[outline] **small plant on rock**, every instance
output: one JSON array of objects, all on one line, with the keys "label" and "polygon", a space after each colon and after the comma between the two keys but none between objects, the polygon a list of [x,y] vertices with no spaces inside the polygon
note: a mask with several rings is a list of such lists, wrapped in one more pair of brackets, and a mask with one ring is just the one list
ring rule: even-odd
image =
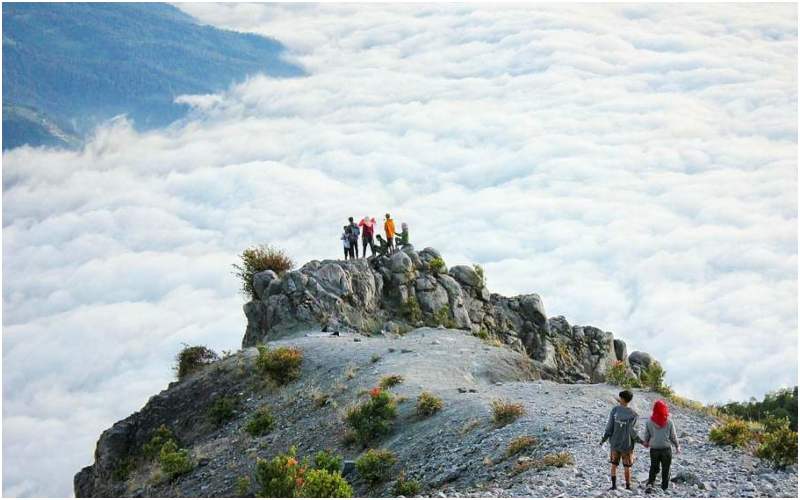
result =
[{"label": "small plant on rock", "polygon": [[341,455],[336,454],[328,450],[323,450],[316,453],[314,460],[315,469],[324,469],[331,473],[339,473],[342,469],[342,464],[343,460]]},{"label": "small plant on rock", "polygon": [[443,400],[439,397],[427,391],[422,393],[418,396],[416,408],[417,415],[423,417],[428,417],[440,411],[443,407]]},{"label": "small plant on rock", "polygon": [[445,305],[433,314],[433,320],[434,326],[442,325],[447,328],[454,328],[456,325],[454,321],[451,317],[451,314],[449,306]]},{"label": "small plant on rock", "polygon": [[296,347],[280,347],[275,349],[271,349],[263,345],[257,346],[259,353],[255,364],[257,369],[279,384],[285,384],[299,378],[303,359],[303,353],[301,349]]},{"label": "small plant on rock", "polygon": [[798,443],[798,436],[797,432],[792,431],[789,425],[789,420],[784,418],[776,421],[768,421],[765,425],[766,433],[762,436],[761,441],[756,450],[756,456],[765,460],[771,464],[775,469],[783,469],[793,464],[797,463]]},{"label": "small plant on rock", "polygon": [[536,438],[532,436],[528,435],[522,435],[524,436],[519,436],[511,440],[508,444],[506,454],[509,458],[523,451],[525,451],[535,446],[538,442]]},{"label": "small plant on rock", "polygon": [[174,368],[179,380],[183,380],[188,375],[195,372],[201,368],[219,359],[218,355],[212,350],[204,346],[189,346],[184,343],[184,347],[176,356],[176,364]]},{"label": "small plant on rock", "polygon": [[520,417],[525,414],[525,410],[522,404],[518,403],[513,403],[499,399],[498,399],[491,402],[493,421],[499,428],[515,421]]},{"label": "small plant on rock", "polygon": [[142,453],[146,459],[153,459],[159,456],[162,446],[171,441],[177,443],[174,435],[170,429],[166,425],[162,424],[155,430],[153,432],[150,440],[142,446]]},{"label": "small plant on rock", "polygon": [[444,261],[441,257],[434,257],[429,261],[428,265],[430,270],[435,274],[447,273],[446,265]]},{"label": "small plant on rock", "polygon": [[352,488],[346,480],[341,476],[340,472],[331,472],[325,469],[313,469],[306,472],[296,495],[297,497],[308,498],[349,498],[353,496],[353,492]]},{"label": "small plant on rock", "polygon": [[345,416],[345,422],[353,431],[357,440],[363,444],[367,443],[390,432],[392,423],[397,414],[395,399],[391,393],[378,387],[371,389],[368,400],[348,409]]},{"label": "small plant on rock", "polygon": [[356,470],[363,479],[369,483],[374,485],[384,481],[389,477],[392,469],[397,460],[395,456],[391,451],[384,449],[370,449],[364,453],[356,460],[355,465]]},{"label": "small plant on rock", "polygon": [[473,264],[473,268],[477,276],[479,277],[481,286],[485,286],[485,275],[484,270],[482,266],[478,264]]},{"label": "small plant on rock", "polygon": [[395,375],[391,375],[385,376],[380,380],[379,385],[380,389],[388,389],[404,382],[404,376],[393,374]]},{"label": "small plant on rock", "polygon": [[241,476],[237,478],[235,486],[235,497],[245,497],[249,496],[251,487],[251,482],[249,476]]},{"label": "small plant on rock", "polygon": [[161,449],[159,455],[159,462],[162,473],[173,479],[178,476],[189,472],[194,468],[194,464],[190,458],[187,450],[178,448],[174,441],[168,441]]},{"label": "small plant on rock", "polygon": [[396,497],[402,496],[407,497],[413,497],[419,494],[421,487],[419,481],[406,478],[404,471],[401,471],[392,488],[392,494]]},{"label": "small plant on rock", "polygon": [[268,407],[265,406],[255,412],[248,421],[245,427],[245,431],[252,436],[263,436],[275,429],[275,419]]},{"label": "small plant on rock", "polygon": [[737,447],[745,447],[754,437],[754,433],[752,428],[746,421],[736,418],[731,418],[726,420],[722,423],[711,428],[709,434],[709,438],[712,443],[720,445],[731,445]]},{"label": "small plant on rock", "polygon": [[239,399],[234,396],[220,396],[214,400],[208,411],[208,414],[210,419],[214,425],[218,426],[230,420],[235,416],[239,403]]},{"label": "small plant on rock", "polygon": [[627,388],[635,387],[639,387],[639,382],[636,378],[629,375],[626,364],[622,361],[617,360],[613,362],[611,366],[605,374],[607,383]]},{"label": "small plant on rock", "polygon": [[400,310],[401,316],[406,319],[409,323],[414,324],[418,323],[422,318],[422,312],[417,300],[415,296],[411,296],[401,305]]},{"label": "small plant on rock", "polygon": [[267,270],[271,270],[280,276],[294,267],[294,263],[283,250],[266,245],[261,245],[245,249],[240,256],[241,264],[233,264],[234,272],[233,274],[241,279],[241,292],[247,297],[256,301],[257,297],[253,283],[253,277],[256,273]]}]

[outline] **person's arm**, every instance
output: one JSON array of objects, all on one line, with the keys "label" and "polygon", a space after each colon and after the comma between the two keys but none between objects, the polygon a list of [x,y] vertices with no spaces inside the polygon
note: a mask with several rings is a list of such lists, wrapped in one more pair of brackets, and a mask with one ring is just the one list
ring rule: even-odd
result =
[{"label": "person's arm", "polygon": [[601,441],[601,445],[610,438],[613,432],[614,424],[614,417],[615,409],[612,409],[609,415],[609,418]]},{"label": "person's arm", "polygon": [[650,427],[649,422],[646,422],[645,424],[644,445],[645,447],[649,447],[649,442],[651,438]]},{"label": "person's arm", "polygon": [[670,440],[675,447],[676,451],[680,452],[680,445],[677,436],[674,424],[672,420],[670,420],[669,423]]},{"label": "person's arm", "polygon": [[638,417],[634,417],[631,429],[632,429],[633,437],[633,441],[644,445],[644,441],[640,438],[637,428],[638,424]]}]

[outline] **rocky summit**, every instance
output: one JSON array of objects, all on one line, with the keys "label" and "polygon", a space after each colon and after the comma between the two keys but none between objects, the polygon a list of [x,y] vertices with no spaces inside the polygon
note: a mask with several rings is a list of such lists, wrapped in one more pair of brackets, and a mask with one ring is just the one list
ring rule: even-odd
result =
[{"label": "rocky summit", "polygon": [[562,315],[548,319],[541,296],[533,293],[508,298],[488,291],[480,267],[457,265],[447,269],[439,252],[429,247],[417,253],[410,244],[389,256],[343,261],[335,260],[313,261],[279,278],[273,271],[264,271],[253,276],[257,298],[245,304],[244,310],[248,323],[242,346],[248,347],[302,330],[347,331],[368,334],[399,334],[424,326],[445,326],[466,331],[480,337],[495,339],[513,350],[529,355],[542,378],[563,382],[602,382],[608,369],[614,361],[625,361],[634,376],[652,361],[647,353],[634,353],[629,364],[626,344],[611,333],[592,326],[571,326]]},{"label": "rocky summit", "polygon": [[[608,448],[598,445],[618,388],[604,383],[605,370],[615,361],[622,361],[630,376],[637,377],[654,359],[643,351],[628,354],[624,342],[595,327],[571,326],[563,317],[547,318],[541,298],[534,294],[506,298],[487,291],[480,269],[469,266],[445,267],[437,251],[407,249],[387,257],[349,261],[315,261],[279,277],[270,271],[257,274],[253,279],[258,298],[244,305],[248,323],[242,349],[200,367],[151,398],[142,409],[102,432],[95,451],[95,462],[74,476],[77,497],[216,497],[259,495],[257,460],[270,459],[296,446],[298,460],[327,449],[345,458],[341,471],[356,496],[494,497],[546,497],[643,496],[648,464],[647,451],[637,447],[632,491],[608,491]],[[777,472],[744,450],[710,444],[707,433],[718,419],[697,408],[673,406],[671,411],[683,449],[674,459],[670,489],[651,496],[704,497],[797,497],[797,467]],[[352,440],[345,416],[358,404],[369,400],[375,387],[388,380],[397,411],[386,433],[366,445]],[[283,346],[303,355],[296,377],[279,384],[265,377],[261,356],[266,352],[280,352]],[[167,428],[189,466],[174,475],[147,452],[159,430]],[[388,449],[396,457],[386,479],[368,482],[353,464],[368,448]],[[644,419],[660,394],[634,388],[634,407]],[[254,434],[249,428],[254,416],[267,408],[272,418],[268,432]],[[422,414],[417,406],[423,392],[440,399],[438,411]],[[496,408],[500,400],[514,409],[516,419],[498,422]],[[417,481],[418,490],[397,492],[397,477]]]}]

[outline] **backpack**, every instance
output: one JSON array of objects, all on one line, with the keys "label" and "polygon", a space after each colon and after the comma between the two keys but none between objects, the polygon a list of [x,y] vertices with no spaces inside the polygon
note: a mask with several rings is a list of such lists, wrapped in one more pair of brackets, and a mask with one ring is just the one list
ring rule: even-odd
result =
[{"label": "backpack", "polygon": [[621,451],[627,451],[633,449],[634,442],[632,437],[636,420],[637,420],[635,416],[620,417],[616,411],[613,418],[614,422],[614,428],[613,433],[610,439],[610,444],[613,449]]},{"label": "backpack", "polygon": [[359,232],[360,234],[359,228],[355,225],[350,224],[352,225],[347,226],[347,233],[350,240],[354,242],[358,240]]}]

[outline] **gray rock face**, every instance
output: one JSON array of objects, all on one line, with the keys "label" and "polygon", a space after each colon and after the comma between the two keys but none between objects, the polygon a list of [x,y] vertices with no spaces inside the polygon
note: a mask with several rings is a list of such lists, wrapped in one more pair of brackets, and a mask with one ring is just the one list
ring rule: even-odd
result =
[{"label": "gray rock face", "polygon": [[632,371],[638,376],[641,376],[641,373],[649,367],[653,361],[653,359],[648,353],[639,351],[633,351],[628,357],[628,362]]},{"label": "gray rock face", "polygon": [[[436,249],[426,248],[418,253],[409,246],[388,256],[346,261],[313,261],[280,277],[269,272],[258,273],[254,279],[259,298],[246,304],[244,310],[248,322],[242,345],[248,347],[264,341],[278,339],[297,331],[316,328],[368,333],[400,333],[420,325],[409,316],[409,301],[415,300],[422,315],[422,323],[431,326],[442,324],[484,337],[494,338],[533,359],[543,377],[566,382],[601,382],[612,363],[627,358],[625,343],[614,339],[612,334],[593,327],[572,326],[562,317],[548,319],[542,299],[537,293],[508,297],[489,293],[482,279],[471,265],[452,266],[447,273],[432,273],[428,264],[433,259],[442,257]],[[650,361],[640,355],[630,366],[644,367]]]}]

